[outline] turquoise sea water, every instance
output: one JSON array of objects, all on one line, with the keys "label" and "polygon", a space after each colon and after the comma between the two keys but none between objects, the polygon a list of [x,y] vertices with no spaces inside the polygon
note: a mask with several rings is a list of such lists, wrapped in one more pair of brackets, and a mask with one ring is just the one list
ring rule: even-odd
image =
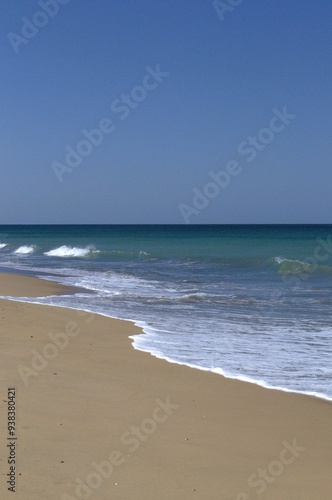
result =
[{"label": "turquoise sea water", "polygon": [[162,358],[273,387],[315,394],[332,400],[332,226],[111,226],[82,225],[78,226],[0,226],[0,269],[10,271],[19,270],[80,287],[77,295],[32,299],[28,301],[88,310],[119,318],[132,319],[145,329],[146,334],[134,337],[134,346]]}]

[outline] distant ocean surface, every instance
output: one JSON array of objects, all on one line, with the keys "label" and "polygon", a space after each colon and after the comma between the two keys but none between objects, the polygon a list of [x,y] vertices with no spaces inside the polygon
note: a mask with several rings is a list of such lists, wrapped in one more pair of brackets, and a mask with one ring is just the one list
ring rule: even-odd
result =
[{"label": "distant ocean surface", "polygon": [[187,225],[169,226],[120,226],[77,225],[73,226],[0,226],[0,270],[9,272],[19,270],[81,288],[76,295],[22,300],[87,310],[114,317],[135,320],[147,334],[134,336],[134,346],[161,358],[275,388],[313,394],[332,401],[332,225],[250,226]]}]

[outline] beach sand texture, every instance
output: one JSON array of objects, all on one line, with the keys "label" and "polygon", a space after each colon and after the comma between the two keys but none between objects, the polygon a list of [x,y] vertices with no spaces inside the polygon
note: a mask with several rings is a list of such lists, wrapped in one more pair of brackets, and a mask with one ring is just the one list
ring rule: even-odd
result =
[{"label": "beach sand texture", "polygon": [[[0,305],[0,473],[0,498],[23,500],[67,500],[72,499],[117,500],[244,500],[255,499],[288,500],[330,500],[332,496],[332,403],[301,395],[265,389],[253,384],[227,379],[219,375],[169,363],[132,348],[129,336],[140,331],[133,323],[67,309],[1,300]],[[34,296],[64,292],[66,287],[35,278],[0,274],[0,296]],[[15,482],[16,493],[8,492],[9,455],[7,423],[8,388],[15,388],[16,402]]]}]

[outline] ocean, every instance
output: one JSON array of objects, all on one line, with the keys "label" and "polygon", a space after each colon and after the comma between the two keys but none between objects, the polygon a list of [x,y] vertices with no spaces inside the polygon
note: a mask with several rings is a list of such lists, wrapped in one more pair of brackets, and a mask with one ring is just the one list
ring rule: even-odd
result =
[{"label": "ocean", "polygon": [[82,309],[114,317],[132,320],[144,329],[146,335],[134,335],[133,346],[163,359],[273,388],[309,394],[332,400],[332,324],[331,317],[332,295],[332,225],[108,225],[22,226],[0,226],[0,271],[21,272],[79,287],[78,293],[72,295],[18,299],[28,302]]}]

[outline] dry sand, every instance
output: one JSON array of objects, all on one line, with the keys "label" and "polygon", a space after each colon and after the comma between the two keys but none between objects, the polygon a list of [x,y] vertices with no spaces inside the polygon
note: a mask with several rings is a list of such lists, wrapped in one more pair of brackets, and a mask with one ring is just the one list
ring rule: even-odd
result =
[{"label": "dry sand", "polygon": [[[292,500],[332,500],[332,404],[316,398],[264,389],[252,384],[226,379],[218,375],[168,363],[133,349],[128,336],[141,331],[132,323],[71,310],[0,300],[0,474],[0,499],[35,500],[68,500],[89,498],[95,500],[247,500],[251,499]],[[2,274],[0,278],[0,295],[40,295],[66,292],[64,287],[36,279]],[[16,494],[7,490],[8,458],[7,404],[9,387],[16,388],[17,439],[13,448],[16,460],[15,479]]]}]

